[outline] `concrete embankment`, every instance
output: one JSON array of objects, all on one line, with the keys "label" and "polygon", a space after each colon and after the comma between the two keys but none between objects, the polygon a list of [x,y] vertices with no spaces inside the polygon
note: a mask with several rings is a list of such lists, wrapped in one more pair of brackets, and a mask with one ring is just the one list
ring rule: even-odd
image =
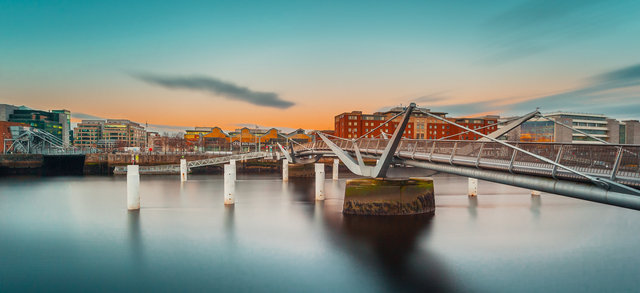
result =
[{"label": "concrete embankment", "polygon": [[[103,154],[69,155],[7,154],[0,155],[0,176],[17,175],[37,175],[44,176],[67,175],[112,175],[115,166],[125,166],[131,164],[132,160],[131,154]],[[215,157],[214,155],[200,154],[138,154],[136,164],[143,166],[178,164],[183,156],[188,161],[198,160]],[[237,173],[282,173],[282,165],[280,161],[265,159],[257,160],[237,161]],[[314,164],[290,164],[290,177],[314,177]],[[191,169],[192,174],[223,174],[222,165],[206,166]],[[324,163],[328,171],[331,166],[332,158],[324,158],[319,161]],[[347,170],[341,167],[341,173]]]},{"label": "concrete embankment", "polygon": [[0,156],[0,176],[17,175],[34,175],[45,176],[68,175],[82,175],[85,159],[85,155],[50,155],[28,154],[6,154]]}]

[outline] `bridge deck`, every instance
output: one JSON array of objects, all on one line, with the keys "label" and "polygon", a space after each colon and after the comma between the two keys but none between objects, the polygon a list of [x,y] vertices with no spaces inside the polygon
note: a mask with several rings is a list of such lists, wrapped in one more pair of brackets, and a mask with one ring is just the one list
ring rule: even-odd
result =
[{"label": "bridge deck", "polygon": [[[231,155],[212,158],[190,161],[187,162],[187,169],[212,165],[218,165],[228,163],[232,160],[240,161],[244,160],[259,159],[268,157],[272,157],[272,153],[268,152],[254,152],[248,153]],[[169,165],[143,166],[139,167],[140,174],[180,174],[180,164],[171,164]],[[126,174],[126,166],[116,166],[114,169],[114,174]]]},{"label": "bridge deck", "polygon": [[[491,170],[503,171],[515,174],[521,174],[583,182],[587,180],[583,177],[548,163],[524,153],[495,142],[464,141],[403,140],[395,153],[396,157],[414,160]],[[564,166],[591,176],[610,179],[619,183],[636,188],[640,188],[640,145],[573,144],[555,143],[520,143],[514,143],[517,147],[546,158]],[[362,155],[369,155],[378,156],[383,152],[388,140],[378,139],[361,139],[356,143]],[[293,147],[300,155],[323,153],[330,151],[324,142],[318,141]],[[353,142],[342,140],[333,140],[336,144],[344,150],[353,152],[355,148]]]}]

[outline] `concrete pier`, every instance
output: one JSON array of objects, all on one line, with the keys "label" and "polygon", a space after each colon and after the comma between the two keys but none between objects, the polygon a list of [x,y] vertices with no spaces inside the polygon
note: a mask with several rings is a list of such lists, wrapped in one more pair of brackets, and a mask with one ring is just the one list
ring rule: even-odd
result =
[{"label": "concrete pier", "polygon": [[325,194],[324,187],[325,175],[324,164],[320,163],[315,163],[315,198],[318,202],[318,200],[324,200],[325,198],[324,192]]},{"label": "concrete pier", "polygon": [[128,210],[140,210],[140,203],[139,186],[140,182],[139,173],[139,165],[127,165],[127,206]]},{"label": "concrete pier", "polygon": [[339,159],[335,159],[333,160],[332,179],[334,180],[338,180],[339,166]]},{"label": "concrete pier", "polygon": [[237,171],[236,160],[232,159],[231,159],[229,164],[233,170],[233,179],[231,180],[236,181],[236,175]]},{"label": "concrete pier", "polygon": [[282,177],[283,181],[288,181],[289,175],[289,171],[288,167],[289,163],[287,159],[283,159],[282,162]]},{"label": "concrete pier", "polygon": [[180,162],[180,174],[181,182],[186,182],[187,180],[187,166],[186,159],[181,159]]},{"label": "concrete pier", "polygon": [[478,186],[478,180],[474,178],[469,178],[468,181],[468,196],[477,196]]},{"label": "concrete pier", "polygon": [[364,215],[379,215],[383,216],[394,215],[410,215],[430,213],[435,211],[433,180],[427,177],[418,177],[420,178],[398,179],[356,179],[348,180],[346,185],[343,209],[343,214]]},{"label": "concrete pier", "polygon": [[234,198],[235,188],[235,167],[229,164],[225,164],[224,167],[224,205],[233,205],[235,202]]}]

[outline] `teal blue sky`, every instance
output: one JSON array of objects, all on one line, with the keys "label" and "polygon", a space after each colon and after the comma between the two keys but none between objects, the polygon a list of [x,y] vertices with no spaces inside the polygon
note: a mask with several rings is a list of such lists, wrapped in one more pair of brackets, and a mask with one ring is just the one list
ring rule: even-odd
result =
[{"label": "teal blue sky", "polygon": [[242,122],[284,127],[331,128],[334,114],[354,110],[373,111],[386,107],[416,101],[423,106],[457,115],[469,115],[486,113],[519,114],[540,106],[543,111],[560,110],[601,113],[620,118],[640,119],[640,1],[224,1],[0,1],[0,102],[47,109],[66,108],[78,113],[171,125],[218,125],[229,128]]}]

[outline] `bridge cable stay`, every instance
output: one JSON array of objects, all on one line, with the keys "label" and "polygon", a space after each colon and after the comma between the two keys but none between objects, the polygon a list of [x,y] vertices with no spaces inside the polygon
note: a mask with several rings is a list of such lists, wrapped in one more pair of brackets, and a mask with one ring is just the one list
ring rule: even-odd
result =
[{"label": "bridge cable stay", "polygon": [[277,135],[282,137],[286,139],[288,141],[295,143],[308,150],[312,150],[311,149],[300,143],[296,141],[291,139],[288,137],[278,133]]},{"label": "bridge cable stay", "polygon": [[367,135],[373,132],[379,128],[387,124],[392,121],[396,118],[400,116],[405,113],[406,110],[403,110],[403,111],[395,115],[384,122],[370,131],[366,133],[355,139],[353,140],[356,141],[357,141],[363,138]]},{"label": "bridge cable stay", "polygon": [[372,177],[376,178],[381,177],[385,177],[390,164],[394,156],[410,117],[411,113],[416,106],[416,103],[411,103],[402,113],[404,116],[401,123],[399,124],[390,140],[387,144],[380,158],[374,167],[364,165],[360,156],[358,156],[359,150],[356,146],[354,149],[358,158],[358,163],[344,150],[343,150],[330,140],[322,133],[318,133],[319,136],[332,151],[345,165],[351,172],[358,175]]},{"label": "bridge cable stay", "polygon": [[291,142],[295,143],[308,150],[311,151],[313,150],[300,143],[281,134],[277,134],[287,139],[289,145],[290,153],[285,150],[283,146],[279,143],[277,143],[280,150],[287,160],[292,163],[300,163],[304,164],[317,162],[323,155],[317,155],[314,157],[309,155],[309,158],[303,159],[297,157],[295,151]]},{"label": "bridge cable stay", "polygon": [[[589,137],[604,144],[611,145],[613,144],[611,143],[594,136],[593,135],[583,131],[561,122],[555,120],[542,114],[539,114],[538,116],[547,120],[555,123],[579,133]],[[634,156],[637,156],[638,154],[626,149],[619,147],[621,151]],[[618,163],[619,159],[620,158],[616,159],[616,164]]]},{"label": "bridge cable stay", "polygon": [[[390,122],[392,121],[406,112],[406,110],[404,110],[385,121],[381,124],[370,131],[364,134],[357,138],[353,139],[344,139],[352,143],[357,160],[357,162],[361,169],[366,167],[361,153],[357,144],[358,141],[378,129],[386,125]],[[380,132],[381,136],[383,132]]]},{"label": "bridge cable stay", "polygon": [[434,118],[456,126],[488,139],[492,141],[513,149],[533,157],[547,163],[566,170],[574,174],[585,178],[592,182],[595,185],[603,188],[609,190],[614,186],[623,191],[629,193],[640,195],[640,191],[619,183],[607,179],[594,177],[568,167],[536,154],[530,152],[518,147],[497,139],[468,128],[459,124],[445,119],[427,112],[426,114]]},{"label": "bridge cable stay", "polygon": [[325,133],[323,133],[323,135],[337,139],[347,141],[351,141],[350,139],[344,138],[329,134]]},{"label": "bridge cable stay", "polygon": [[564,123],[555,120],[542,114],[538,114],[537,116],[565,127],[570,129],[581,134],[585,135],[598,141],[604,144],[611,144],[611,143],[596,137],[588,133],[582,131]]},{"label": "bridge cable stay", "polygon": [[526,114],[515,120],[505,125],[501,128],[482,137],[477,141],[484,141],[484,142],[488,141],[492,138],[497,139],[507,133],[534,117],[536,115],[540,113],[537,107],[536,110]]},{"label": "bridge cable stay", "polygon": [[[507,124],[522,118],[525,116],[520,116],[505,121],[494,123],[478,128],[476,128],[476,130],[480,130],[488,128],[492,126],[503,124]],[[452,135],[451,135],[437,139],[435,140],[437,141],[444,140],[453,137],[468,133],[471,131],[465,131],[460,133]]]},{"label": "bridge cable stay", "polygon": [[49,149],[53,149],[58,151],[66,149],[61,139],[50,133],[37,129],[23,129],[21,133],[17,137],[10,139],[5,139],[5,146],[7,140],[12,142],[8,149],[5,149],[4,152],[15,152],[20,149],[23,153],[33,153],[32,150],[39,150],[43,154],[48,143]]}]

